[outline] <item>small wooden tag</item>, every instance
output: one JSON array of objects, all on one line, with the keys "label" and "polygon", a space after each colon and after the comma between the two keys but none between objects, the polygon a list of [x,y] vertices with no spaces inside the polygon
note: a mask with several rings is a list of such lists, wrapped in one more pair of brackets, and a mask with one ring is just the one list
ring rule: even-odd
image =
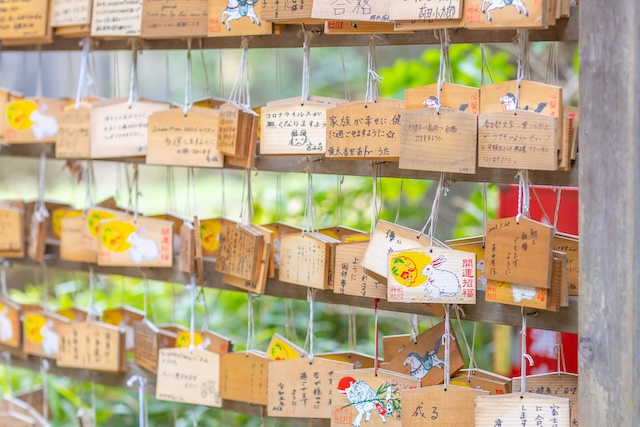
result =
[{"label": "small wooden tag", "polygon": [[142,321],[145,317],[143,312],[129,307],[120,307],[120,308],[105,310],[102,315],[101,320],[105,323],[116,327],[125,334],[125,350],[131,350],[135,348],[135,333],[133,327],[135,323]]},{"label": "small wooden tag", "polygon": [[23,319],[23,350],[28,354],[54,359],[57,357],[59,346],[59,337],[60,329],[63,325],[71,323],[68,319],[53,313],[33,312],[25,312]]},{"label": "small wooden tag", "polygon": [[180,228],[180,247],[179,266],[179,270],[189,274],[193,274],[195,270],[195,253],[194,230],[193,224],[189,222],[184,222]]},{"label": "small wooden tag", "polygon": [[266,354],[269,359],[276,361],[291,360],[306,356],[306,354],[304,350],[278,334],[274,334],[268,346]]},{"label": "small wooden tag", "polygon": [[[143,0],[133,0],[127,4],[127,8],[122,8],[121,3],[103,2],[94,0],[92,9],[91,28],[91,37],[135,37],[141,35],[142,19]],[[115,21],[113,17],[119,17]]]},{"label": "small wooden tag", "polygon": [[387,296],[388,301],[403,302],[428,302],[462,304],[476,304],[476,257],[474,253],[449,249],[424,247],[420,248],[393,252],[388,255]]},{"label": "small wooden tag", "polygon": [[309,363],[307,356],[293,360],[288,360],[269,363],[268,384],[268,393],[267,416],[274,417],[316,418],[324,419],[331,418],[331,411],[338,394],[336,388],[338,379],[336,371],[350,369],[351,364],[320,358],[314,358],[313,363]]},{"label": "small wooden tag", "polygon": [[255,166],[255,162],[257,154],[257,147],[258,145],[257,136],[259,125],[259,118],[256,112],[252,110],[243,110],[239,117],[238,133],[236,147],[237,156],[227,156],[225,159],[225,165],[245,169],[253,169]]},{"label": "small wooden tag", "polygon": [[516,1],[509,3],[499,1],[488,2],[480,0],[465,0],[464,7],[466,10],[466,16],[465,27],[471,29],[484,29],[488,30],[509,29],[518,29],[547,28],[548,24],[548,12],[549,4],[548,0],[542,0],[535,2]]},{"label": "small wooden tag", "polygon": [[124,342],[125,334],[114,326],[95,322],[89,323],[81,322],[61,326],[59,330],[59,338],[60,346],[56,362],[58,366],[109,372],[120,372],[126,370]]},{"label": "small wooden tag", "polygon": [[318,289],[326,289],[328,285],[329,251],[328,244],[320,238],[319,233],[306,233],[302,234],[289,234],[281,238],[281,255],[279,275],[279,280],[285,282]]},{"label": "small wooden tag", "polygon": [[[526,379],[526,392],[540,395],[567,398],[570,400],[570,416],[571,426],[575,427],[579,425],[579,397],[578,388],[579,386],[578,375],[574,374],[559,372],[553,373],[532,375],[528,375]],[[519,393],[521,384],[520,377],[513,378],[514,393]]]},{"label": "small wooden tag", "polygon": [[181,108],[155,112],[148,117],[148,142],[146,158],[146,164],[155,164],[181,166],[206,167],[222,167],[224,163],[224,158],[218,147],[218,123],[220,112],[212,108],[193,107],[186,116]]},{"label": "small wooden tag", "polygon": [[498,396],[484,396],[476,398],[475,415],[475,427],[513,426],[529,425],[536,425],[541,419],[561,427],[570,427],[570,402],[568,398],[553,397],[527,393],[522,396],[516,393]]},{"label": "small wooden tag", "polygon": [[[5,131],[5,141],[11,144],[24,143],[55,143],[58,130],[60,117],[62,113],[63,108],[69,103],[69,99],[42,98],[38,99],[32,98],[25,98],[9,103],[5,112],[7,120],[8,126]],[[27,4],[31,2],[25,3],[19,2],[19,4]]]},{"label": "small wooden tag", "polygon": [[549,303],[549,290],[545,288],[541,288],[519,285],[519,284],[490,280],[488,279],[485,297],[485,301],[497,302],[502,304],[513,305],[532,308],[542,309],[546,309]]},{"label": "small wooden tag", "polygon": [[487,391],[453,385],[449,385],[446,389],[442,386],[434,386],[404,391],[403,396],[403,410],[402,427],[419,427],[423,426],[442,427],[467,427],[474,424],[474,417],[475,399],[480,396],[490,395]]},{"label": "small wooden tag", "polygon": [[[480,89],[478,88],[460,85],[444,82],[441,87],[440,92],[440,102],[441,106],[464,112],[475,114],[479,114],[480,110]],[[405,109],[410,110],[427,108],[435,109],[438,103],[438,84],[433,84],[405,90]]]},{"label": "small wooden tag", "polygon": [[[226,354],[232,350],[232,344],[230,339],[214,332],[206,330],[202,330],[200,331],[194,331],[194,344],[197,349],[218,354]],[[191,334],[189,330],[184,330],[177,333],[175,345],[176,348],[189,348],[190,344]]]},{"label": "small wooden tag", "polygon": [[[391,34],[396,33],[394,22],[371,22],[357,21],[329,20],[324,22],[324,34],[338,35],[355,34]],[[402,32],[410,33],[413,31],[403,31]]]},{"label": "small wooden tag", "polygon": [[203,244],[201,239],[202,237],[201,233],[196,232],[195,230],[202,230],[200,219],[196,216],[194,216],[194,231],[193,235],[194,237],[193,241],[194,247],[195,265],[195,269],[197,273],[198,279],[198,283],[203,286],[205,282],[205,275],[203,257]]},{"label": "small wooden tag", "polygon": [[34,261],[38,263],[44,262],[44,258],[46,247],[46,236],[48,228],[47,218],[42,215],[42,213],[38,213],[31,216],[27,252],[29,257]]},{"label": "small wooden tag", "polygon": [[59,0],[53,0],[51,3],[51,27],[64,27],[90,24],[92,0],[73,0],[69,1]]},{"label": "small wooden tag", "polygon": [[247,225],[239,224],[229,220],[223,220],[220,233],[220,245],[215,265],[216,271],[250,281],[257,281],[259,270],[259,265],[258,260],[262,260],[264,241],[264,236]]},{"label": "small wooden tag", "polygon": [[397,161],[400,155],[399,150],[398,137],[400,133],[400,127],[401,115],[404,110],[402,103],[380,99],[375,102],[366,104],[362,101],[346,103],[331,109],[327,110],[327,144],[326,157],[340,159],[379,160]]},{"label": "small wooden tag", "polygon": [[536,287],[549,288],[550,284],[552,261],[552,249],[554,233],[554,228],[544,224],[522,217],[517,221],[514,217],[488,221],[487,225],[485,258],[488,262],[484,274],[487,279],[502,281]]},{"label": "small wooden tag", "polygon": [[128,219],[108,219],[100,221],[98,265],[111,266],[170,267],[173,262],[173,222],[148,218]]},{"label": "small wooden tag", "polygon": [[23,233],[24,227],[23,223],[24,219],[24,213],[23,209],[3,204],[4,205],[0,205],[0,251],[5,252],[16,252],[23,251],[25,246],[24,235]]},{"label": "small wooden tag", "polygon": [[219,247],[219,239],[222,222],[222,218],[212,218],[214,219],[199,220],[200,225],[198,234],[200,238],[202,255],[203,257],[216,258]]},{"label": "small wooden tag", "polygon": [[[407,374],[421,381],[422,387],[440,384],[444,382],[443,368],[444,366],[444,346],[442,343],[442,337],[445,331],[445,326],[444,321],[417,336],[417,343],[411,340],[396,354],[386,367],[386,369]],[[454,337],[450,342],[450,372],[454,373],[458,370],[464,367],[464,359],[461,353],[452,328],[451,333]]]},{"label": "small wooden tag", "polygon": [[228,353],[221,356],[220,361],[220,378],[221,382],[220,391],[220,396],[225,399],[259,405],[267,405],[268,401],[268,371],[269,361],[264,354],[254,351],[242,352]]},{"label": "small wooden tag", "polygon": [[97,263],[97,250],[94,249],[95,239],[88,231],[86,222],[86,218],[81,215],[66,217],[61,219],[60,254],[60,260],[79,262]]},{"label": "small wooden tag", "polygon": [[272,258],[272,262],[270,264],[269,278],[275,278],[275,269],[280,269],[281,251],[281,238],[287,234],[296,233],[301,233],[301,228],[278,222],[276,223],[266,224],[261,226],[273,232]]},{"label": "small wooden tag", "polygon": [[208,37],[245,36],[271,34],[273,31],[273,24],[264,20],[262,16],[263,2],[249,2],[245,5],[234,6],[234,4],[227,1],[209,1],[208,8]]},{"label": "small wooden tag", "polygon": [[368,240],[363,242],[343,243],[336,245],[335,266],[335,279],[334,292],[349,295],[359,296],[382,299],[386,299],[387,295],[387,288],[385,284],[378,282],[373,278],[366,274],[361,264],[363,258],[366,250],[369,245]]},{"label": "small wooden tag", "polygon": [[364,421],[367,426],[377,427],[388,426],[400,427],[407,412],[402,410],[404,406],[404,393],[410,390],[420,388],[420,382],[412,377],[381,369],[375,370],[370,368],[366,369],[347,370],[335,372],[333,384],[336,393],[332,410],[331,426],[338,426],[346,424],[359,425]]},{"label": "small wooden tag", "polygon": [[[113,158],[139,156],[145,156],[148,140],[148,119],[151,114],[169,109],[169,104],[165,103],[142,100],[135,102],[129,107],[127,100],[122,98],[94,103],[90,115],[91,127],[90,131],[91,139],[91,158]],[[97,12],[94,6],[94,19],[91,24],[96,25],[95,18]],[[126,22],[122,22],[121,26],[126,26]]]},{"label": "small wooden tag", "polygon": [[437,0],[426,4],[403,1],[404,2],[389,1],[389,17],[393,20],[435,20],[433,21],[460,19],[462,12],[463,0]]},{"label": "small wooden tag", "polygon": [[556,233],[554,239],[553,250],[560,251],[566,253],[567,257],[567,270],[569,286],[569,295],[577,296],[579,293],[579,240],[578,236],[574,236],[561,233]]},{"label": "small wooden tag", "polygon": [[207,17],[208,5],[208,0],[191,0],[186,3],[179,0],[163,0],[159,1],[143,0],[141,24],[141,37],[146,38],[170,38],[193,37],[206,37],[207,33],[208,15]]},{"label": "small wooden tag", "polygon": [[[527,112],[533,112],[558,118],[563,118],[562,91],[562,87],[526,80],[521,80],[519,91],[518,88],[518,82],[514,80],[504,82],[484,85],[480,89],[480,114],[484,115],[486,114],[502,112],[514,112],[517,110],[523,110]],[[515,94],[518,94],[519,98],[517,100]]]},{"label": "small wooden tag", "polygon": [[[0,86],[0,112],[5,112],[9,104],[17,100],[22,99],[23,95],[20,93]],[[0,139],[4,140],[4,135],[6,130],[9,126],[6,114],[2,113],[0,116]]]},{"label": "small wooden tag", "polygon": [[456,373],[451,377],[450,384],[457,386],[477,389],[486,391],[493,395],[499,395],[511,393],[512,387],[512,379],[490,372],[477,369],[472,369],[470,373],[468,369],[462,369]]},{"label": "small wooden tag", "polygon": [[388,262],[388,253],[401,250],[414,249],[428,245],[430,241],[428,237],[419,233],[419,232],[403,226],[382,220],[379,220],[375,228],[374,233],[364,254],[361,265],[367,272],[367,274],[371,276],[380,283],[387,284]]},{"label": "small wooden tag", "polygon": [[20,348],[22,343],[22,330],[20,320],[20,305],[9,300],[5,299],[0,299],[0,344],[15,348]]},{"label": "small wooden tag", "polygon": [[156,387],[156,399],[168,401],[213,407],[222,407],[222,401],[220,394],[220,354],[195,349],[192,353],[189,349],[177,348],[166,348],[159,351],[157,380]]},{"label": "small wooden tag", "polygon": [[58,132],[56,138],[56,147],[55,154],[56,158],[90,158],[90,123],[91,103],[82,103],[76,111],[75,104],[65,106],[60,116]]},{"label": "small wooden tag", "polygon": [[42,37],[47,33],[47,19],[49,15],[48,8],[49,4],[47,0],[28,0],[26,1],[14,0],[3,1],[2,16],[0,19],[0,39],[8,39]]},{"label": "small wooden tag", "polygon": [[311,17],[315,19],[329,20],[333,20],[337,19],[349,21],[382,22],[390,22],[389,11],[392,0],[381,0],[361,2],[354,4],[347,1],[323,0],[313,0],[312,7]]},{"label": "small wooden tag", "polygon": [[157,373],[158,353],[160,349],[175,347],[176,338],[176,334],[172,332],[160,329],[146,319],[139,322],[135,322],[133,326],[134,330],[134,341],[137,345],[133,348],[135,363],[147,370],[153,373]]}]

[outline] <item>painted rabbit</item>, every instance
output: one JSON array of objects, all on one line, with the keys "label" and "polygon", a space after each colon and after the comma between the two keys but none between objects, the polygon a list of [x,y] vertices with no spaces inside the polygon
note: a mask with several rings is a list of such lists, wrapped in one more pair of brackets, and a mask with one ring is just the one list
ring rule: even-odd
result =
[{"label": "painted rabbit", "polygon": [[425,289],[429,296],[433,300],[437,300],[444,296],[450,297],[454,296],[460,292],[461,286],[457,276],[453,272],[439,268],[446,260],[443,256],[439,256],[423,268],[422,273],[427,279],[427,283],[425,285]]},{"label": "painted rabbit", "polygon": [[127,238],[127,242],[131,244],[131,248],[129,249],[129,253],[134,263],[139,264],[145,261],[149,261],[159,258],[160,253],[158,245],[152,240],[141,236],[147,231],[147,227],[141,227],[134,233],[130,234]]}]

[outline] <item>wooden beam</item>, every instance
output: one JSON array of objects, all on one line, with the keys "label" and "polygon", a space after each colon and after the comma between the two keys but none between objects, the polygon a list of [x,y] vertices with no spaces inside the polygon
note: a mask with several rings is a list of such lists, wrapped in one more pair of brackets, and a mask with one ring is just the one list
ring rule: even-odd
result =
[{"label": "wooden beam", "polygon": [[579,370],[580,374],[579,406],[581,425],[587,427],[607,425],[626,426],[640,426],[640,394],[637,386],[640,375],[640,278],[635,270],[640,264],[640,107],[640,2],[605,2],[583,1],[580,10],[582,24],[580,46],[580,142],[581,162],[579,172],[581,185],[579,210],[580,262]]}]

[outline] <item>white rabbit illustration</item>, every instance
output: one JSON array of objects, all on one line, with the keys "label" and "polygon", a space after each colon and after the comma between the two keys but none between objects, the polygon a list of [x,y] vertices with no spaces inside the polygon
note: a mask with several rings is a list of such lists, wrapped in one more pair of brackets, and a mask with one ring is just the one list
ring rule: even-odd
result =
[{"label": "white rabbit illustration", "polygon": [[53,322],[47,320],[47,323],[41,327],[40,334],[42,335],[43,339],[41,344],[44,352],[47,355],[54,355],[58,353],[59,339],[58,334],[52,329],[54,326]]},{"label": "white rabbit illustration", "polygon": [[431,300],[438,300],[443,296],[452,297],[459,293],[461,289],[461,286],[458,277],[452,272],[438,268],[447,260],[443,256],[439,256],[423,268],[422,273],[427,279],[427,283],[425,285],[425,289]]},{"label": "white rabbit illustration", "polygon": [[484,288],[486,288],[487,284],[487,280],[484,276],[485,259],[480,259],[477,263],[477,270],[480,271],[480,275],[477,277],[478,281],[479,287]]},{"label": "white rabbit illustration", "polygon": [[131,244],[131,248],[129,249],[129,253],[134,263],[140,264],[144,261],[148,261],[156,259],[159,257],[160,253],[158,246],[153,240],[146,238],[140,236],[147,231],[147,226],[142,226],[134,233],[130,234],[127,238],[127,242]]},{"label": "white rabbit illustration", "polygon": [[47,104],[43,104],[30,114],[30,119],[33,123],[31,129],[34,136],[38,141],[49,137],[55,137],[58,131],[58,123],[55,117],[44,113],[48,108]]},{"label": "white rabbit illustration", "polygon": [[210,338],[208,337],[206,337],[196,348],[200,350],[205,350],[210,346],[212,342]]},{"label": "white rabbit illustration", "polygon": [[536,293],[536,287],[528,287],[515,284],[512,284],[511,287],[513,297],[515,302],[520,302],[523,300],[531,300],[535,297]]},{"label": "white rabbit illustration", "polygon": [[119,330],[125,332],[125,346],[126,350],[130,350],[134,347],[135,333],[133,327],[127,324],[127,322],[124,318],[118,325]]},{"label": "white rabbit illustration", "polygon": [[6,342],[12,340],[14,336],[13,325],[11,321],[7,316],[8,312],[8,306],[3,306],[0,312],[0,341]]}]

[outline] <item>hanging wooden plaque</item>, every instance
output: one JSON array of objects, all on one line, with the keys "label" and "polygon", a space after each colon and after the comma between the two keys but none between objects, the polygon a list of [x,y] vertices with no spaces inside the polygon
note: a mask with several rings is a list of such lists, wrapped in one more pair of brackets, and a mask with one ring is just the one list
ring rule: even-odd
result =
[{"label": "hanging wooden plaque", "polygon": [[304,350],[278,334],[274,334],[268,346],[266,354],[269,359],[276,361],[291,360],[307,356]]},{"label": "hanging wooden plaque", "polygon": [[165,103],[142,100],[135,102],[129,107],[127,99],[121,98],[94,103],[90,114],[91,158],[113,158],[137,156],[145,156],[148,139],[148,119],[151,114],[169,109],[169,104]]},{"label": "hanging wooden plaque", "polygon": [[91,26],[89,22],[88,24],[59,27],[55,28],[53,32],[55,37],[83,37],[90,36],[90,32]]},{"label": "hanging wooden plaque", "polygon": [[552,261],[552,249],[554,233],[554,228],[544,224],[523,217],[518,220],[513,217],[488,221],[486,228],[486,249],[485,255],[488,265],[485,269],[485,277],[489,279],[521,284],[527,286],[549,288],[550,284]]},{"label": "hanging wooden plaque", "polygon": [[[567,398],[570,400],[570,416],[571,426],[575,427],[579,426],[579,397],[578,388],[579,386],[578,375],[569,373],[560,372],[552,373],[532,375],[528,375],[526,379],[526,392],[540,395]],[[521,392],[521,385],[520,376],[513,379],[514,394]]]},{"label": "hanging wooden plaque", "polygon": [[257,136],[259,125],[259,118],[256,112],[252,110],[244,110],[247,112],[240,115],[241,120],[239,125],[238,140],[236,146],[236,150],[239,154],[235,156],[227,156],[225,159],[225,166],[247,169],[253,169],[255,166],[255,162],[257,154],[257,147],[258,145]]},{"label": "hanging wooden plaque", "polygon": [[[386,367],[386,369],[407,374],[421,381],[422,387],[444,383],[443,366],[444,368],[444,346],[442,343],[442,337],[445,331],[445,323],[441,322],[416,337],[417,343],[411,340],[401,349],[396,354]],[[451,334],[455,337],[450,340],[450,372],[453,373],[464,367],[464,359],[460,350],[452,327]]]},{"label": "hanging wooden plaque", "polygon": [[68,105],[64,108],[60,117],[59,127],[56,139],[56,147],[55,154],[56,158],[90,158],[90,122],[91,104],[87,103],[82,103],[76,111],[75,104]]},{"label": "hanging wooden plaque", "polygon": [[[8,105],[13,102],[22,98],[24,96],[20,93],[0,86],[0,112],[4,112],[5,112]],[[3,113],[0,116],[0,140],[4,140],[5,132],[9,125],[5,114]]]},{"label": "hanging wooden plaque", "polygon": [[241,158],[247,158],[251,153],[251,144],[256,139],[257,133],[257,128],[254,129],[254,121],[258,122],[257,114],[252,110],[236,103],[226,102],[218,107],[220,115],[219,116],[218,143],[217,148],[224,154],[232,157]]},{"label": "hanging wooden plaque", "polygon": [[207,36],[208,10],[208,0],[191,0],[187,1],[175,0],[142,0],[141,37],[150,39],[159,38],[171,38],[190,37],[199,38]]},{"label": "hanging wooden plaque", "polygon": [[511,393],[512,389],[512,379],[490,372],[485,371],[478,369],[468,370],[470,369],[462,369],[456,373],[451,377],[450,384],[457,386],[477,389],[486,391],[493,395],[499,395]]},{"label": "hanging wooden plaque", "polygon": [[469,29],[482,29],[486,30],[507,29],[524,29],[547,28],[548,24],[548,0],[535,1],[525,0],[515,0],[509,4],[500,0],[465,0],[464,4],[466,20],[465,27]]},{"label": "hanging wooden plaque", "polygon": [[390,102],[379,98],[376,102],[365,103],[364,101],[346,103],[327,110],[327,144],[326,157],[337,159],[382,160],[397,161],[400,155],[399,150],[398,137],[400,133],[400,119],[404,108],[401,102]]},{"label": "hanging wooden plaque", "polygon": [[158,353],[160,349],[175,347],[176,334],[166,330],[160,329],[150,322],[146,318],[145,320],[133,323],[134,333],[134,341],[136,344],[133,349],[135,363],[145,369],[153,373],[157,373]]},{"label": "hanging wooden plaque", "polygon": [[28,354],[47,358],[56,359],[59,348],[59,337],[60,329],[63,325],[71,323],[68,319],[54,313],[39,312],[23,312],[23,350]]},{"label": "hanging wooden plaque", "polygon": [[215,270],[224,274],[232,275],[250,281],[257,281],[259,270],[259,261],[262,259],[264,242],[264,236],[251,228],[249,225],[238,224],[232,221],[224,219],[222,223],[220,234],[220,245],[215,265]]},{"label": "hanging wooden plaque", "polygon": [[554,240],[553,249],[559,251],[566,253],[567,257],[567,270],[569,286],[569,295],[577,296],[579,293],[579,241],[578,236],[574,236],[561,233],[556,233]]},{"label": "hanging wooden plaque", "polygon": [[[441,87],[440,94],[440,106],[446,107],[460,111],[475,114],[479,114],[480,110],[480,89],[478,88],[460,85],[444,82]],[[438,106],[438,83],[409,89],[404,91],[405,99],[405,109],[410,110],[427,108],[434,109]]]},{"label": "hanging wooden plaque", "polygon": [[223,282],[242,289],[259,294],[263,294],[266,289],[266,285],[269,274],[270,261],[273,243],[273,233],[269,230],[263,227],[256,225],[251,225],[251,228],[262,235],[264,239],[264,243],[262,247],[262,252],[259,259],[256,260],[258,269],[256,279],[252,281],[229,275],[223,275]]},{"label": "hanging wooden plaque", "polygon": [[127,2],[109,2],[98,0],[93,0],[91,24],[91,37],[134,37],[141,36],[143,0],[127,0]]},{"label": "hanging wooden plaque", "polygon": [[399,139],[400,151],[399,168],[404,169],[473,174],[476,172],[477,143],[478,128],[477,115],[449,108],[443,107],[438,110],[430,108],[411,111],[405,111],[402,115]]},{"label": "hanging wooden plaque", "polygon": [[540,309],[546,309],[549,303],[549,290],[545,288],[540,288],[499,281],[488,280],[485,296],[485,300],[498,303]]},{"label": "hanging wooden plaque", "polygon": [[262,18],[265,20],[280,23],[315,23],[323,21],[312,20],[311,16],[314,0],[300,0],[296,2],[286,2],[279,0],[264,0],[260,2],[262,6]]},{"label": "hanging wooden plaque", "polygon": [[[480,114],[485,114],[521,110],[543,114],[559,118],[563,118],[562,91],[562,87],[526,80],[521,80],[519,91],[518,89],[518,81],[513,80],[504,82],[487,85],[483,85],[480,89]],[[520,97],[516,100],[516,94]]]},{"label": "hanging wooden plaque", "polygon": [[313,0],[311,17],[315,19],[328,20],[359,21],[374,22],[390,22],[390,4],[394,2],[391,0],[373,0],[352,2],[348,0]]},{"label": "hanging wooden plaque", "polygon": [[199,232],[202,251],[202,256],[212,258],[216,258],[219,247],[219,239],[222,223],[222,218],[214,218],[212,219],[200,220]]},{"label": "hanging wooden plaque", "polygon": [[458,19],[461,17],[463,4],[462,0],[439,0],[427,2],[418,2],[407,0],[389,1],[389,17],[393,20],[435,20],[433,21]]},{"label": "hanging wooden plaque", "polygon": [[30,222],[28,243],[27,248],[27,253],[30,259],[38,263],[44,262],[44,258],[46,247],[46,236],[48,229],[48,222],[46,217],[40,212],[31,216]]},{"label": "hanging wooden plaque", "polygon": [[420,388],[420,382],[414,378],[401,374],[381,369],[375,370],[371,368],[340,371],[334,373],[333,387],[336,394],[332,408],[331,427],[348,424],[359,426],[363,421],[368,426],[376,427],[389,426],[401,427],[404,417],[408,414],[404,410],[404,393],[410,390]]},{"label": "hanging wooden plaque", "polygon": [[371,276],[380,283],[387,284],[388,262],[388,253],[401,250],[414,249],[429,245],[430,241],[428,237],[419,233],[419,232],[403,226],[382,220],[379,220],[375,228],[374,233],[364,254],[361,265],[366,270],[367,274]]},{"label": "hanging wooden plaque", "polygon": [[[200,350],[211,352],[218,354],[226,354],[232,350],[232,344],[230,339],[214,332],[206,330],[202,330],[198,331],[194,331],[194,345]],[[189,348],[190,345],[191,335],[190,331],[186,329],[177,333],[175,344],[175,348]]]},{"label": "hanging wooden plaque", "polygon": [[63,27],[78,26],[90,24],[92,0],[52,0],[51,5],[51,27]]},{"label": "hanging wooden plaque", "polygon": [[335,277],[334,292],[348,295],[361,296],[386,300],[387,292],[386,285],[377,281],[366,274],[361,264],[362,259],[369,244],[368,240],[363,242],[343,243],[336,245],[335,266]]},{"label": "hanging wooden plaque", "polygon": [[195,256],[194,227],[189,221],[185,221],[180,228],[180,241],[179,264],[179,270],[185,273],[192,274],[195,272]]},{"label": "hanging wooden plaque", "polygon": [[402,427],[420,427],[424,426],[439,427],[468,427],[474,424],[475,397],[490,395],[487,391],[450,385],[446,388],[439,385],[404,391],[402,398],[403,412]]},{"label": "hanging wooden plaque", "polygon": [[110,325],[99,323],[86,323],[82,322],[66,325],[62,325],[59,329],[59,349],[56,362],[58,366],[109,372],[122,372],[126,370],[125,343],[125,334],[117,328]]},{"label": "hanging wooden plaque", "polygon": [[193,107],[186,116],[182,110],[177,108],[165,111],[155,112],[148,117],[148,142],[146,158],[146,163],[176,166],[209,167],[222,167],[224,163],[224,157],[217,147],[218,137],[218,122],[220,111],[211,108]]},{"label": "hanging wooden plaque", "polygon": [[262,16],[262,11],[264,2],[258,1],[247,1],[246,4],[232,0],[208,0],[208,37],[244,36],[272,34],[273,30],[273,23],[264,20]]},{"label": "hanging wooden plaque", "polygon": [[20,348],[22,344],[22,330],[20,320],[20,305],[8,299],[0,299],[0,344],[15,348]]},{"label": "hanging wooden plaque", "polygon": [[6,117],[7,125],[4,135],[6,142],[11,144],[26,143],[55,143],[59,125],[59,121],[64,107],[69,103],[69,99],[42,98],[38,99],[32,98],[25,98],[9,103],[4,113]]},{"label": "hanging wooden plaque", "polygon": [[421,248],[392,252],[388,254],[387,300],[395,302],[431,302],[447,304],[476,304],[476,257],[475,253],[434,247],[435,248],[423,247]]},{"label": "hanging wooden plaque", "polygon": [[32,38],[43,37],[47,34],[48,28],[47,24],[49,13],[49,4],[47,0],[7,0],[2,2],[0,9],[0,39],[9,39]]},{"label": "hanging wooden plaque", "polygon": [[0,207],[0,252],[17,252],[24,251],[25,245],[25,240],[23,232],[24,228],[23,219],[24,212],[21,208],[3,204]]},{"label": "hanging wooden plaque", "polygon": [[55,204],[44,202],[50,214],[48,220],[49,224],[47,237],[47,243],[59,244],[61,235],[61,222],[64,217],[82,216],[82,211],[80,210],[71,209],[69,205]]},{"label": "hanging wooden plaque", "polygon": [[228,353],[221,356],[220,361],[220,394],[221,398],[240,402],[244,402],[257,405],[267,405],[268,401],[268,375],[269,359],[266,358],[264,353],[253,351]]},{"label": "hanging wooden plaque", "polygon": [[220,354],[195,349],[192,353],[189,349],[177,348],[166,348],[159,351],[157,380],[156,385],[156,399],[168,401],[213,407],[222,407],[222,400],[219,393],[220,387]]},{"label": "hanging wooden plaque", "polygon": [[205,275],[203,258],[203,254],[202,243],[200,239],[200,233],[196,233],[195,231],[201,228],[199,219],[197,215],[193,217],[194,230],[193,237],[195,264],[195,272],[197,273],[198,283],[203,286],[205,282]]},{"label": "hanging wooden plaque", "polygon": [[270,278],[275,278],[275,269],[280,269],[281,251],[281,240],[285,235],[293,233],[294,234],[302,232],[300,228],[279,222],[266,224],[263,227],[273,232],[272,261],[270,264]]},{"label": "hanging wooden plaque", "polygon": [[86,310],[78,307],[70,307],[68,308],[60,309],[56,311],[56,313],[66,318],[74,323],[81,322],[85,322],[90,313]]},{"label": "hanging wooden plaque", "polygon": [[531,425],[543,425],[537,423],[544,419],[545,424],[561,427],[570,427],[570,402],[568,398],[555,397],[526,393],[522,396],[516,393],[498,396],[484,396],[476,398],[475,415],[475,427],[513,426]]},{"label": "hanging wooden plaque", "polygon": [[315,357],[311,364],[306,356],[292,360],[287,360],[268,363],[268,393],[267,416],[272,417],[285,417],[331,419],[332,408],[339,394],[336,388],[338,379],[336,372],[343,370],[350,369],[351,364]]},{"label": "hanging wooden plaque", "polygon": [[466,20],[466,9],[463,8],[461,19],[445,20],[394,20],[394,28],[395,32],[420,31],[428,31],[440,29],[451,29],[464,28]]},{"label": "hanging wooden plaque", "polygon": [[[394,22],[374,22],[354,21],[332,20],[327,20],[324,25],[324,34],[336,35],[357,34],[391,34],[396,33]],[[402,31],[405,32],[410,33],[413,31]]]},{"label": "hanging wooden plaque", "polygon": [[409,334],[403,334],[401,335],[383,336],[382,340],[383,350],[383,356],[384,362],[388,362],[392,360],[406,345],[410,343],[414,343]]},{"label": "hanging wooden plaque", "polygon": [[341,225],[337,225],[339,226],[323,228],[318,230],[319,233],[340,241],[346,241],[350,242],[361,241],[368,241],[370,236],[369,237],[369,232],[359,230]]},{"label": "hanging wooden plaque", "polygon": [[568,297],[568,284],[566,267],[567,261],[566,254],[561,252],[553,251],[552,272],[550,281],[549,296],[547,310],[555,312],[559,311],[561,307],[567,307],[569,304]]},{"label": "hanging wooden plaque", "polygon": [[80,262],[97,263],[97,248],[95,248],[95,239],[88,231],[84,232],[87,227],[86,220],[83,216],[74,216],[61,219],[60,256],[60,260]]},{"label": "hanging wooden plaque", "polygon": [[473,237],[460,239],[456,239],[445,241],[445,244],[452,249],[473,253],[476,255],[476,266],[477,288],[478,290],[482,290],[486,289],[487,280],[484,276],[485,262],[485,246],[483,236]]},{"label": "hanging wooden plaque", "polygon": [[128,219],[107,219],[100,221],[99,242],[98,265],[111,266],[165,267],[171,267],[173,263],[173,222],[148,218]]},{"label": "hanging wooden plaque", "polygon": [[101,317],[102,322],[116,327],[125,334],[125,349],[129,351],[135,347],[135,334],[133,326],[137,322],[144,320],[145,316],[143,312],[129,307],[121,307],[114,309],[109,309],[104,311]]},{"label": "hanging wooden plaque", "polygon": [[315,232],[295,235],[296,234],[289,234],[281,238],[281,254],[279,276],[279,280],[285,282],[318,289],[326,289],[328,284],[329,251],[328,244]]}]

